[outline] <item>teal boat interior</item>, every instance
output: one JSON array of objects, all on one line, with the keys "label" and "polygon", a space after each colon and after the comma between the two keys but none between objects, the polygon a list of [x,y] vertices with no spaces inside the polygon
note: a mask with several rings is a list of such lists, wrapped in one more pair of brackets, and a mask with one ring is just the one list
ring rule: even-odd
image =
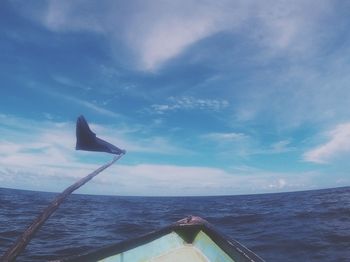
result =
[{"label": "teal boat interior", "polygon": [[228,238],[218,231],[210,224],[202,218],[190,216],[179,221],[169,226],[142,236],[138,238],[125,241],[112,245],[84,254],[80,254],[60,260],[62,262],[94,261],[109,262],[158,262],[209,262],[213,261],[218,262],[259,262],[264,261],[254,253],[236,241]]}]

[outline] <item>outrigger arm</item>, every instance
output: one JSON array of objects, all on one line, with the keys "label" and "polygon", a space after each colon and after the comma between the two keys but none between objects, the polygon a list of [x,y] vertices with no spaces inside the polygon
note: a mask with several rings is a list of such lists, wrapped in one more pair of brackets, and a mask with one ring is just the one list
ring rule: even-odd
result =
[{"label": "outrigger arm", "polygon": [[90,129],[84,117],[80,116],[77,121],[76,133],[77,137],[77,142],[76,149],[79,150],[95,151],[112,153],[116,155],[113,160],[103,165],[67,188],[54,199],[23,233],[9,249],[5,253],[0,259],[0,261],[7,262],[15,261],[17,256],[23,251],[35,234],[45,222],[57,209],[64,200],[74,191],[82,186],[104,170],[113,164],[126,154],[126,151],[119,148],[101,139],[97,138],[95,134]]}]

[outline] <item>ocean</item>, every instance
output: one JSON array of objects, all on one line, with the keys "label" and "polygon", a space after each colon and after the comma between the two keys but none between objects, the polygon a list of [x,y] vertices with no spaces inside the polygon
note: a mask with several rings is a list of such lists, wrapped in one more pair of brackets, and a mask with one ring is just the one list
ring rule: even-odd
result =
[{"label": "ocean", "polygon": [[[141,235],[165,226],[189,215],[195,215],[204,218],[227,236],[238,241],[267,261],[285,262],[292,261],[350,261],[350,186],[342,188],[286,193],[232,196],[204,197],[132,197],[108,196],[72,195],[43,226],[17,261],[44,261],[56,259],[83,252]],[[0,189],[0,255],[4,252],[19,235],[57,194],[7,189]]]}]

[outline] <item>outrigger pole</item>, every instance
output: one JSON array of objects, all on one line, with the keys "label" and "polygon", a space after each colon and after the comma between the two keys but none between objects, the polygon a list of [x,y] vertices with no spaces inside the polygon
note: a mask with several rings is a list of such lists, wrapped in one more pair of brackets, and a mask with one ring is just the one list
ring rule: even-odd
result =
[{"label": "outrigger pole", "polygon": [[54,199],[22,234],[0,259],[0,261],[7,262],[15,261],[17,256],[23,251],[35,234],[45,222],[57,209],[64,200],[74,191],[82,186],[104,170],[113,164],[123,156],[127,152],[101,139],[97,138],[95,134],[91,131],[84,117],[80,116],[77,121],[76,134],[77,138],[76,149],[79,150],[94,151],[111,153],[116,155],[113,160],[105,164],[67,188]]}]

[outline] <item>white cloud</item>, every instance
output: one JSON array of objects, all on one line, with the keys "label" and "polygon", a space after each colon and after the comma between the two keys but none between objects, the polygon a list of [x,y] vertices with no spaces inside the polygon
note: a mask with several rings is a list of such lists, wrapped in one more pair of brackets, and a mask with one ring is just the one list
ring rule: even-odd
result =
[{"label": "white cloud", "polygon": [[[254,193],[287,191],[310,187],[309,176],[304,174],[288,174],[261,172],[261,171],[243,175],[228,172],[218,168],[190,166],[158,165],[143,164],[137,165],[125,165],[118,163],[103,172],[79,190],[80,193],[118,195],[178,196],[213,195],[228,195]],[[32,189],[47,191],[61,191],[74,182],[84,176],[96,169],[98,165],[78,163],[70,166],[55,166],[43,167],[39,166],[21,167],[7,167],[2,165],[0,168],[0,178],[3,186],[8,186],[17,188]],[[293,182],[291,183],[284,179],[279,178],[282,176],[293,176]]]},{"label": "white cloud", "polygon": [[127,150],[127,152],[134,153],[154,154],[169,155],[190,155],[194,153],[194,152],[188,149],[180,147],[175,144],[171,141],[165,137],[159,136],[149,136],[145,137],[139,133],[145,132],[145,126],[139,126],[131,127],[132,125],[130,123],[129,127],[125,128],[121,126],[103,126],[92,123],[91,122],[90,126],[92,130],[99,135],[99,137],[116,145]]},{"label": "white cloud", "polygon": [[170,97],[167,104],[157,104],[151,105],[152,112],[159,114],[163,114],[167,112],[182,110],[199,110],[218,111],[226,108],[229,106],[229,102],[227,100],[217,99],[202,99],[191,97],[185,96],[187,97]]},{"label": "white cloud", "polygon": [[126,39],[130,45],[139,55],[141,68],[150,71],[155,71],[165,62],[174,57],[182,53],[186,48],[200,40],[224,29],[225,25],[222,21],[228,14],[227,10],[222,9],[222,2],[213,4],[208,1],[200,3],[196,1],[159,1],[146,7],[142,15],[134,18],[131,22],[129,30],[126,35]]},{"label": "white cloud", "polygon": [[290,141],[288,140],[283,140],[279,141],[271,145],[273,146],[271,146],[272,150],[273,150],[277,152],[283,152],[287,149],[289,144],[290,144]]},{"label": "white cloud", "polygon": [[291,146],[291,141],[289,140],[282,140],[272,144],[269,148],[263,149],[259,149],[255,150],[254,154],[279,154],[294,151],[296,150],[296,147]]},{"label": "white cloud", "polygon": [[311,53],[316,49],[314,36],[319,35],[319,30],[322,22],[321,19],[327,16],[331,11],[331,1],[306,1],[298,0],[293,2],[283,1],[263,1],[265,2],[256,1],[255,13],[257,20],[256,28],[253,33],[253,37],[269,48],[272,53],[277,53],[281,51],[290,53],[301,52],[306,55],[305,51]]},{"label": "white cloud", "polygon": [[[104,32],[103,8],[99,10],[96,3],[77,0],[78,1],[67,1],[51,0],[47,1],[46,10],[44,10],[38,18],[43,23],[50,29],[54,31],[63,31],[84,30],[98,32]],[[38,13],[34,13],[33,15],[38,15]],[[104,6],[104,3],[99,6]]]},{"label": "white cloud", "polygon": [[[261,120],[271,123],[271,127],[275,128],[280,131],[282,130],[298,128],[305,124],[315,126],[333,123],[339,119],[349,119],[350,115],[348,108],[348,102],[350,99],[350,90],[348,84],[350,80],[348,72],[350,68],[348,62],[344,58],[350,51],[348,47],[337,49],[326,58],[325,63],[319,63],[319,58],[305,60],[289,64],[285,64],[283,69],[277,70],[278,74],[268,75],[271,73],[265,71],[257,73],[255,81],[260,79],[264,79],[262,83],[258,82],[246,90],[239,93],[240,100],[236,107],[234,120],[247,123],[254,123]],[[234,89],[232,95],[237,95]]]},{"label": "white cloud", "polygon": [[75,81],[74,80],[64,76],[58,75],[53,75],[52,77],[58,84],[69,87],[76,88],[80,89],[84,91],[88,91],[92,90],[92,88],[91,86],[85,85],[79,82]]},{"label": "white cloud", "polygon": [[308,151],[304,154],[304,160],[311,162],[320,163],[326,163],[339,156],[350,153],[350,123],[345,123],[337,126],[327,134],[329,141],[315,148]]},{"label": "white cloud", "polygon": [[[110,159],[109,155],[100,153],[100,154],[75,150],[75,124],[71,122],[66,122],[38,121],[5,115],[0,115],[0,131],[2,135],[0,142],[0,179],[2,187],[10,187],[26,189],[50,191],[59,191],[77,179],[87,174],[95,169],[100,164]],[[134,138],[135,130],[133,129],[118,128],[117,126],[102,126],[91,123],[90,125],[92,130],[97,133],[99,137],[127,150],[131,157],[131,162],[135,162],[132,157],[136,153],[143,156],[166,155],[190,155],[192,152],[174,145],[166,139],[161,137]],[[103,194],[103,190],[99,193]]]},{"label": "white cloud", "polygon": [[259,172],[243,175],[236,174],[225,171],[219,168],[201,167],[192,166],[154,165],[143,164],[134,166],[114,166],[107,174],[96,179],[98,183],[105,185],[113,185],[114,189],[110,188],[116,194],[129,190],[127,194],[141,195],[145,194],[158,195],[216,195],[254,193],[268,191],[277,191],[282,189],[289,190],[293,188],[293,185],[288,184],[285,180],[283,184],[280,182],[278,187],[270,187],[276,181],[280,181],[281,174]]},{"label": "white cloud", "polygon": [[[81,30],[104,34],[110,41],[112,45],[119,45],[120,41],[128,46],[137,57],[139,66],[142,70],[155,71],[161,67],[164,63],[184,52],[189,46],[205,38],[222,31],[231,32],[245,32],[242,36],[252,40],[260,46],[268,47],[271,53],[290,50],[305,50],[310,51],[315,48],[315,41],[320,19],[330,11],[329,0],[319,1],[295,1],[291,2],[270,0],[264,2],[249,0],[242,1],[238,0],[234,1],[225,0],[211,1],[182,0],[178,1],[135,1],[118,3],[114,1],[93,2],[64,0],[58,1],[52,0],[34,10],[33,6],[20,5],[25,15],[31,14],[32,18],[38,20],[52,31],[77,31]],[[252,25],[248,31],[246,24]]]},{"label": "white cloud", "polygon": [[228,133],[212,133],[204,135],[203,134],[203,138],[209,139],[220,142],[232,142],[240,140],[246,138],[248,138],[248,136],[242,133],[237,133],[232,132]]},{"label": "white cloud", "polygon": [[294,151],[297,149],[294,147],[290,146],[291,140],[282,140],[272,144],[267,147],[261,144],[251,136],[247,134],[234,132],[229,132],[227,133],[211,133],[200,136],[206,140],[215,141],[215,146],[219,147],[222,154],[229,155],[233,155],[243,157],[245,158],[249,156],[258,155],[262,155],[279,154]]},{"label": "white cloud", "polygon": [[268,186],[271,188],[284,189],[282,188],[286,187],[287,183],[285,179],[280,178],[278,179]]},{"label": "white cloud", "polygon": [[[4,129],[0,124],[0,128],[2,135],[2,141],[0,141],[0,164],[9,167],[19,167],[48,166],[53,165],[64,166],[74,161],[74,152],[75,140],[74,125],[71,123],[61,123],[30,121],[8,116],[1,116],[2,125],[6,125]],[[20,128],[28,131],[26,132],[12,132]]]},{"label": "white cloud", "polygon": [[[51,121],[43,121],[43,122],[4,115],[0,115],[1,124],[0,125],[3,140],[1,141],[0,154],[10,158],[2,158],[3,163],[14,163],[23,156],[23,160],[28,156],[27,161],[30,165],[31,161],[37,163],[52,163],[52,161],[58,162],[59,158],[67,157],[72,158],[76,157],[74,153],[75,141],[75,123],[69,122],[63,122],[59,123]],[[192,154],[192,151],[176,146],[164,137],[156,136],[148,136],[145,138],[138,134],[135,139],[135,132],[142,130],[143,126],[139,127],[125,129],[123,126],[103,126],[93,123],[89,123],[92,130],[101,138],[127,150],[129,152],[149,154],[175,155],[178,154]],[[31,130],[31,132],[20,132],[25,130]]]},{"label": "white cloud", "polygon": [[80,105],[90,109],[98,113],[103,115],[112,117],[116,118],[120,117],[120,115],[110,110],[105,109],[90,102],[76,98],[68,96],[63,96],[61,97],[72,102]]},{"label": "white cloud", "polygon": [[[77,105],[82,106],[97,113],[101,115],[107,116],[115,118],[119,118],[122,116],[121,115],[88,101],[69,95],[63,93],[59,93],[55,91],[47,89],[44,89],[33,84],[30,88],[37,90],[39,90],[42,92],[51,96],[65,100]],[[70,81],[68,85],[68,82],[70,80],[62,78],[56,77],[55,76],[55,80],[62,84],[70,86],[72,84]],[[80,85],[79,88],[83,88]]]},{"label": "white cloud", "polygon": [[315,174],[311,173],[291,173],[265,172],[261,170],[256,170],[253,172],[247,172],[241,173],[229,172],[219,168],[191,166],[157,165],[142,164],[133,166],[121,165],[115,165],[104,174],[96,178],[95,182],[90,184],[95,188],[99,186],[100,193],[111,194],[144,195],[179,196],[192,195],[227,195],[268,192],[276,192],[298,190],[314,187]]},{"label": "white cloud", "polygon": [[247,159],[254,152],[255,144],[254,139],[247,134],[239,132],[212,132],[214,133],[209,133],[201,135],[202,142],[211,148],[210,151],[215,150],[217,151],[216,155],[222,159],[226,159],[230,161],[234,159]]},{"label": "white cloud", "polygon": [[[172,143],[164,137],[160,137],[154,136],[147,138],[140,138],[142,137],[134,138],[128,137],[121,134],[117,137],[114,129],[110,129],[110,131],[101,133],[101,138],[103,134],[103,138],[112,143],[118,145],[123,148],[127,149],[128,152],[133,152],[153,154],[172,155],[176,155],[183,154],[190,155],[194,153],[194,152],[188,149],[179,147]],[[112,135],[112,130],[114,132]]]},{"label": "white cloud", "polygon": [[170,18],[165,16],[163,20],[158,21],[153,27],[149,27],[145,33],[148,35],[144,40],[140,42],[137,33],[128,36],[130,44],[135,47],[133,48],[139,51],[139,55],[141,59],[141,67],[151,71],[155,70],[163,63],[181,53],[186,47],[207,36],[214,30],[211,19],[191,18],[188,17],[182,20],[177,17]]},{"label": "white cloud", "polygon": [[[29,189],[49,191],[61,191],[78,179],[86,175],[98,167],[99,163],[109,160],[109,156],[103,156],[99,155],[98,159],[88,152],[74,151],[75,140],[73,123],[56,123],[48,121],[42,122],[0,115],[2,125],[0,125],[3,140],[0,145],[0,180],[2,186]],[[288,176],[292,174],[270,173],[255,169],[250,171],[238,172],[231,172],[218,168],[209,167],[147,164],[124,165],[122,162],[110,168],[97,177],[80,191],[85,193],[104,194],[139,195],[217,195],[266,192],[297,189],[295,184],[288,182],[275,184],[282,176]],[[112,142],[112,138],[119,141],[117,131],[111,128],[94,124],[90,126],[100,137]],[[171,144],[159,142],[158,150],[165,149]],[[30,132],[11,132],[17,129],[33,130]],[[294,175],[295,181],[301,181],[304,176]],[[178,148],[173,149],[179,154]],[[124,141],[125,145],[130,142]],[[109,137],[113,132],[114,136]],[[227,137],[235,136],[231,134]],[[144,153],[154,153],[150,151]],[[135,141],[136,146],[140,147]]]}]

